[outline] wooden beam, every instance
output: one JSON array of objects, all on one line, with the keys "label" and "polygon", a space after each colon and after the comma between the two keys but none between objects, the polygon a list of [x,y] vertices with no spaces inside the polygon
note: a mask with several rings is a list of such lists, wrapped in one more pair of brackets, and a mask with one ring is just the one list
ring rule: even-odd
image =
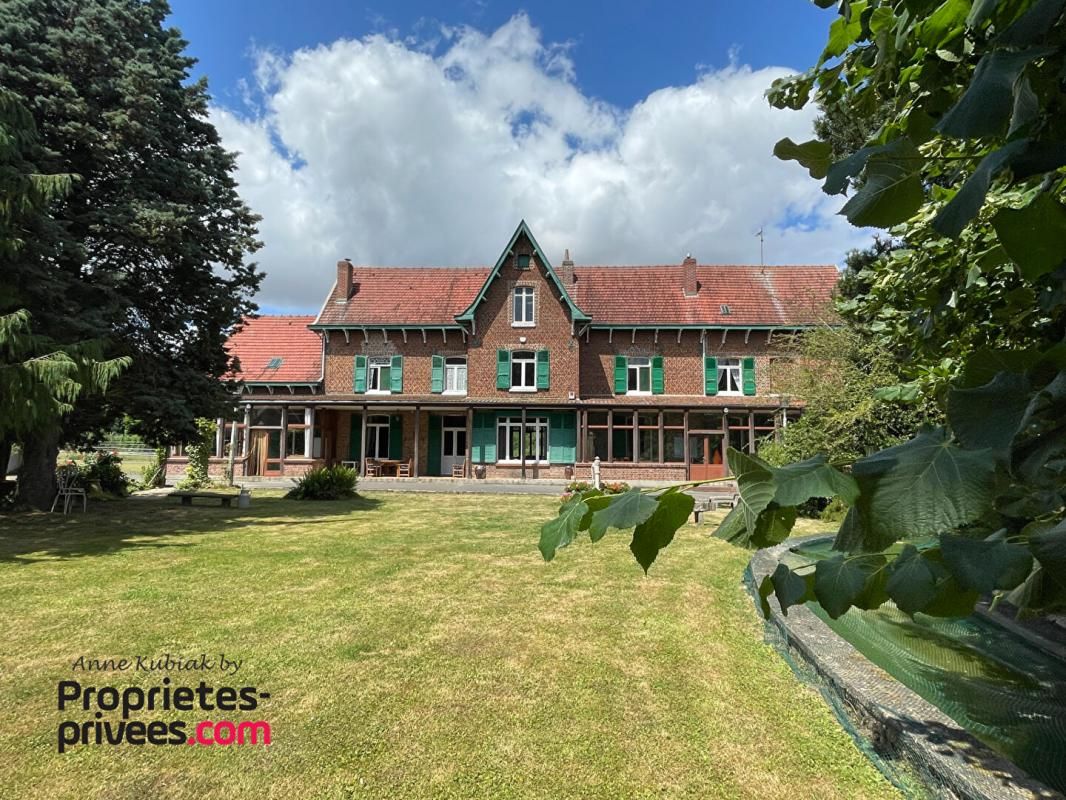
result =
[{"label": "wooden beam", "polygon": [[345,328],[341,331],[343,332],[346,344],[350,344],[350,330],[347,328]]},{"label": "wooden beam", "polygon": [[367,434],[367,412],[368,408],[365,404],[362,406],[361,421],[361,431],[359,461],[361,476],[365,477],[366,473]]},{"label": "wooden beam", "polygon": [[414,407],[414,442],[413,455],[412,474],[415,479],[419,477],[420,436],[420,407],[416,404]]}]

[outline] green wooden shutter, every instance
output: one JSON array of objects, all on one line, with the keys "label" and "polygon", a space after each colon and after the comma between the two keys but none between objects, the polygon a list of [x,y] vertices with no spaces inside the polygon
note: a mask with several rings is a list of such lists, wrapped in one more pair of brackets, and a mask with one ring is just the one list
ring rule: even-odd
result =
[{"label": "green wooden shutter", "polygon": [[536,354],[536,385],[538,390],[547,390],[549,387],[549,350],[539,350]]},{"label": "green wooden shutter", "polygon": [[552,464],[573,464],[576,460],[576,421],[574,412],[563,411],[549,413],[549,459]]},{"label": "green wooden shutter", "polygon": [[444,357],[439,355],[432,355],[431,382],[431,393],[442,393],[444,390]]},{"label": "green wooden shutter", "polygon": [[627,357],[617,354],[614,358],[614,373],[613,377],[614,389],[614,394],[625,394],[627,391]]},{"label": "green wooden shutter", "polygon": [[389,459],[398,460],[403,457],[403,420],[401,415],[391,415],[389,423]]},{"label": "green wooden shutter", "polygon": [[356,355],[354,363],[353,391],[356,393],[366,393],[367,364],[367,358],[363,355]]},{"label": "green wooden shutter", "polygon": [[362,415],[359,413],[350,413],[350,420],[349,450],[348,457],[349,460],[358,461],[362,459],[361,449]]},{"label": "green wooden shutter", "polygon": [[390,378],[390,389],[391,393],[398,394],[403,392],[403,356],[399,355],[395,355],[391,357]]},{"label": "green wooden shutter", "polygon": [[664,394],[664,360],[662,356],[653,356],[651,360],[651,376],[652,394]]},{"label": "green wooden shutter", "polygon": [[428,443],[428,474],[433,475],[441,475],[442,424],[442,417],[430,413],[429,418]]},{"label": "green wooden shutter", "polygon": [[495,412],[485,411],[474,412],[472,444],[472,458],[479,463],[496,463],[496,417]]},{"label": "green wooden shutter", "polygon": [[716,395],[718,392],[718,374],[717,361],[716,357],[705,356],[704,360],[705,376],[705,395]]},{"label": "green wooden shutter", "polygon": [[499,349],[497,352],[497,366],[496,387],[499,389],[511,389],[510,379],[511,375],[511,355],[509,350]]},{"label": "green wooden shutter", "polygon": [[742,382],[743,394],[746,396],[754,396],[756,392],[755,363],[755,358],[752,357],[742,358]]}]

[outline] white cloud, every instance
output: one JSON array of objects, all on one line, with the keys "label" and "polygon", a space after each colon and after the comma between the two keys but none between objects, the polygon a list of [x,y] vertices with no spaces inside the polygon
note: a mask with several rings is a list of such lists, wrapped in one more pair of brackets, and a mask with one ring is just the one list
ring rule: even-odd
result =
[{"label": "white cloud", "polygon": [[438,56],[418,42],[375,35],[284,55],[269,50],[256,53],[255,88],[243,110],[215,107],[211,113],[227,147],[240,152],[238,178],[243,198],[264,218],[259,228],[265,245],[257,258],[268,274],[258,301],[273,308],[314,309],[328,288],[337,258],[377,264],[492,264],[519,219],[525,218],[554,261],[567,246],[578,263],[677,263],[689,251],[705,263],[750,263],[758,259],[757,229],[765,227],[768,263],[833,263],[868,238],[834,214],[841,200],[826,197],[802,169],[771,157],[772,146],[781,136],[808,139],[813,113],[771,110],[764,97],[765,88],[789,69],[731,66],[718,71],[703,71],[692,85],[659,89],[630,109],[620,109],[585,95],[577,84],[569,45],[546,45],[526,15],[518,15],[491,34],[469,28],[441,30],[442,51]]}]

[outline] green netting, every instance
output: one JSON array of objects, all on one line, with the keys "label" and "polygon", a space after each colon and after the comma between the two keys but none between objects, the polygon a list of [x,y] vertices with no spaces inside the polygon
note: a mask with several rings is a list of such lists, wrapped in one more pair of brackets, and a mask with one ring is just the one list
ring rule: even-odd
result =
[{"label": "green netting", "polygon": [[[1066,792],[1066,663],[986,617],[977,615],[962,619],[941,619],[918,614],[912,619],[890,604],[875,611],[852,610],[834,621],[816,604],[810,604],[810,609],[859,652],[995,750],[1050,787]],[[826,540],[795,548],[788,561],[794,567],[798,556],[808,561],[822,557],[831,545]]]}]

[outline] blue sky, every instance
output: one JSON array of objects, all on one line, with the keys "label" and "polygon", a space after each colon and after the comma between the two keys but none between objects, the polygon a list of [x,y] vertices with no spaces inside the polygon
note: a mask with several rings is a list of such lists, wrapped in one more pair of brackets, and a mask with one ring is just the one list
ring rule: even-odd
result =
[{"label": "blue sky", "polygon": [[350,256],[356,264],[492,264],[523,217],[555,261],[567,247],[578,264],[676,264],[689,252],[702,263],[759,263],[758,230],[764,229],[767,264],[840,263],[848,249],[865,244],[869,237],[836,216],[840,198],[827,198],[801,168],[772,158],[773,144],[782,137],[809,139],[816,110],[771,110],[763,95],[772,81],[810,66],[817,58],[834,15],[803,0],[766,0],[659,3],[543,2],[525,6],[493,2],[355,4],[186,0],[175,2],[171,22],[182,30],[212,93],[211,115],[226,147],[239,153],[237,178],[243,199],[261,216],[259,264],[268,273],[258,300],[265,311],[314,312],[329,288],[337,259]]},{"label": "blue sky", "polygon": [[526,11],[548,41],[570,42],[580,84],[587,93],[619,106],[629,106],[658,88],[690,82],[701,68],[727,66],[732,50],[741,61],[754,67],[787,66],[802,70],[813,64],[822,48],[831,14],[805,0],[710,0],[678,2],[616,2],[569,0],[543,0],[529,4],[466,0],[451,3],[431,2],[348,3],[335,0],[309,0],[299,4],[284,0],[173,0],[172,24],[180,28],[190,43],[189,52],[200,60],[199,73],[208,77],[212,94],[222,103],[239,101],[238,80],[248,77],[253,67],[252,45],[290,51],[343,38],[360,38],[368,34],[387,33],[401,37],[424,35],[433,25],[472,26],[486,31],[498,28],[519,11]]}]

